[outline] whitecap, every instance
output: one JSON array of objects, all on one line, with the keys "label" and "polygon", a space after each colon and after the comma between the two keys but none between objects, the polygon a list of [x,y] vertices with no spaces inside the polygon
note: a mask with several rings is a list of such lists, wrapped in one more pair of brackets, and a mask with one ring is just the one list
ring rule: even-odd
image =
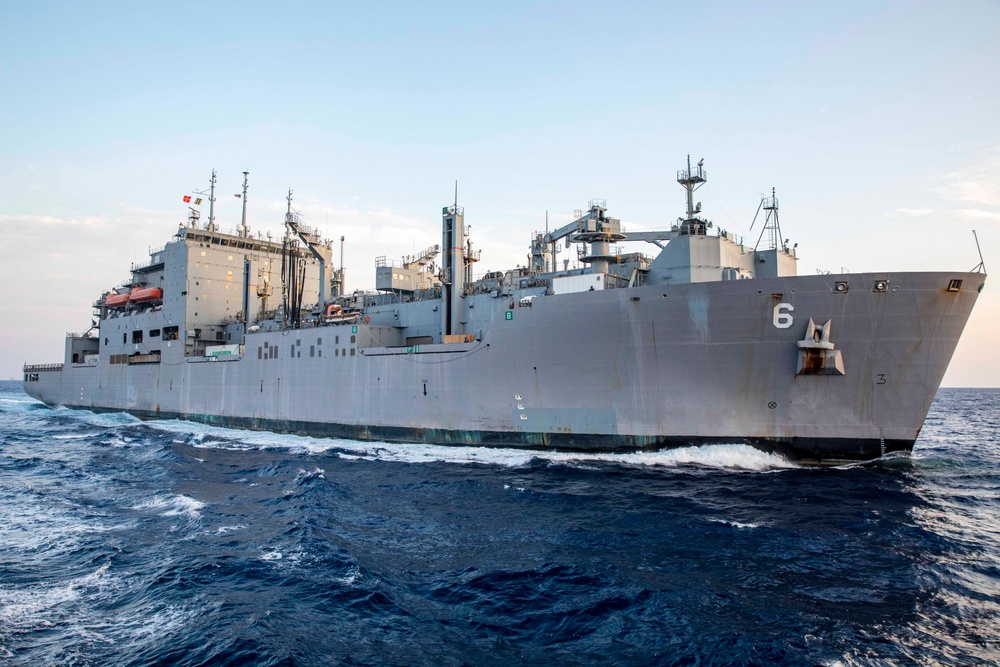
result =
[{"label": "whitecap", "polygon": [[297,483],[301,481],[313,478],[325,479],[325,471],[321,468],[317,467],[312,471],[307,471],[303,469],[299,469],[296,474],[294,480]]},{"label": "whitecap", "polygon": [[712,518],[708,520],[714,523],[719,523],[737,528],[738,529],[753,529],[761,527],[761,524],[751,523],[745,523],[732,520]]},{"label": "whitecap", "polygon": [[362,575],[359,567],[355,565],[351,567],[343,577],[334,577],[332,580],[337,583],[346,586],[354,586],[362,577]]},{"label": "whitecap", "polygon": [[248,524],[237,524],[235,525],[226,525],[218,527],[214,532],[215,535],[219,536],[223,535],[240,530],[244,530],[248,528]]},{"label": "whitecap", "polygon": [[160,516],[176,516],[185,515],[195,519],[200,517],[200,510],[205,507],[206,503],[184,495],[172,495],[168,496],[156,496],[132,506],[131,509],[138,510],[165,510],[159,513]]}]

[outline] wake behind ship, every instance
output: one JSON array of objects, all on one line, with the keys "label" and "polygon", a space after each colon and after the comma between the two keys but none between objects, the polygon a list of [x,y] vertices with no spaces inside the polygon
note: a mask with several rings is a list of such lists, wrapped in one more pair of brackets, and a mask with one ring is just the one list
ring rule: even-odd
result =
[{"label": "wake behind ship", "polygon": [[[986,277],[984,272],[922,272],[796,276],[797,249],[782,240],[776,196],[761,199],[764,224],[754,247],[726,230],[713,230],[692,195],[708,178],[701,161],[693,168],[690,160],[677,176],[687,195],[686,214],[663,231],[627,233],[599,199],[563,228],[532,234],[529,266],[473,275],[481,254],[466,237],[464,210],[456,202],[442,210],[442,243],[399,262],[376,258],[375,290],[344,293],[344,268],[333,269],[333,244],[302,224],[289,199],[283,239],[251,235],[244,221],[234,233],[223,233],[214,224],[214,171],[207,223],[195,208],[169,242],[94,303],[96,326],[67,337],[63,364],[24,365],[25,392],[51,405],[127,412],[146,418],[182,418],[220,425],[372,440],[545,448],[618,450],[714,443],[743,443],[803,460],[859,460],[912,448]],[[623,251],[627,242],[644,242],[656,255]],[[576,267],[559,258],[560,249],[574,256]]]}]

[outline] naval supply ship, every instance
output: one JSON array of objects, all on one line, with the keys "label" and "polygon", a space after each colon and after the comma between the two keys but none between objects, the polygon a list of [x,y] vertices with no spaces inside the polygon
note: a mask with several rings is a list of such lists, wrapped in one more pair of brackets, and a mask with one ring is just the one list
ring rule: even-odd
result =
[{"label": "naval supply ship", "polygon": [[214,216],[216,174],[212,173],[207,223],[194,206],[167,245],[150,251],[148,263],[132,267],[128,279],[96,299],[91,330],[67,336],[63,363],[24,365],[24,391],[47,404],[99,411],[123,411],[145,418],[179,418],[224,426],[380,441],[615,451],[738,442],[793,458],[820,461],[861,460],[912,449],[986,276],[982,264],[971,272],[922,272],[796,275],[797,250],[780,233],[778,197],[762,197],[758,212],[760,233],[754,245],[704,218],[693,194],[708,179],[702,160],[692,167],[690,157],[676,178],[686,192],[686,214],[659,231],[628,232],[599,199],[561,228],[532,234],[528,266],[474,274],[481,251],[472,249],[462,207],[456,201],[442,209],[442,243],[399,261],[375,258],[375,290],[345,292],[342,243],[339,269],[332,264],[334,244],[303,223],[289,197],[282,238],[250,233],[246,223],[247,172],[243,172],[243,220],[234,232],[219,231]]}]

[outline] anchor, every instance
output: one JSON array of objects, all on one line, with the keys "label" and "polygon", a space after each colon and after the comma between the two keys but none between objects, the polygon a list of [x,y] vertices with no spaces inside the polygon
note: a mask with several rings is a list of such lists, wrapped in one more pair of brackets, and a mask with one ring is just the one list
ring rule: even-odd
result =
[{"label": "anchor", "polygon": [[800,353],[796,375],[845,375],[843,358],[840,350],[836,350],[834,344],[830,342],[832,319],[821,326],[817,326],[811,317],[803,339],[797,342]]}]

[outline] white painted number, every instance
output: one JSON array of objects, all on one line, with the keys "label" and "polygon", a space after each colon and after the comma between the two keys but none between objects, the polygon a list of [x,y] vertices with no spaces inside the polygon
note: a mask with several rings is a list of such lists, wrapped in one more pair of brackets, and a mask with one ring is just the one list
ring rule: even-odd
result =
[{"label": "white painted number", "polygon": [[783,329],[791,327],[793,323],[793,318],[790,313],[795,309],[791,304],[781,302],[783,303],[776,304],[773,310],[773,323],[776,328]]}]

